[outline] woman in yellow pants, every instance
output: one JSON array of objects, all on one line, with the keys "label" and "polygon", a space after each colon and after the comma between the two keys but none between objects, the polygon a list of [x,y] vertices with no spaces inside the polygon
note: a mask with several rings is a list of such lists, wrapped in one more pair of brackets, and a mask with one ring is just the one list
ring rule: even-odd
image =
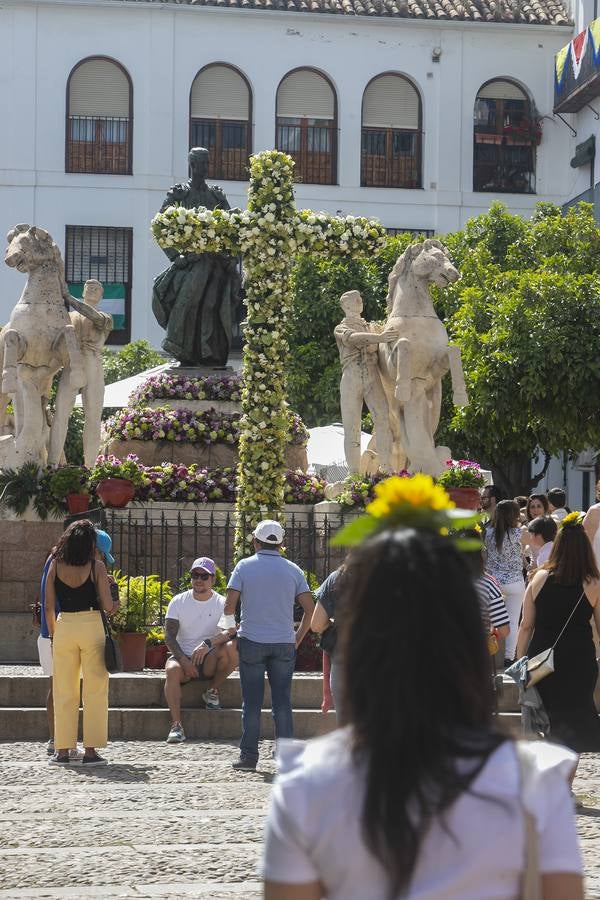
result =
[{"label": "woman in yellow pants", "polygon": [[[109,614],[114,610],[105,564],[97,558],[96,532],[90,520],[80,520],[69,526],[60,539],[54,551],[46,582],[45,605],[47,623],[53,650],[53,686],[55,718],[55,753],[50,762],[69,764],[69,749],[77,747],[79,707],[80,676],[83,682],[83,740],[85,748],[83,765],[100,765],[106,762],[96,751],[96,747],[106,747],[108,734],[108,675],[104,661],[105,636],[98,604]],[[57,600],[61,611],[57,619],[54,612]]]}]

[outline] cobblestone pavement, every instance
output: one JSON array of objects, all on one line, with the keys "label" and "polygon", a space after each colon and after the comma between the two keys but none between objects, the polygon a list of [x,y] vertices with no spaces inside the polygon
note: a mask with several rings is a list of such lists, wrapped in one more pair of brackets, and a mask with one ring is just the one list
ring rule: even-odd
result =
[{"label": "cobblestone pavement", "polygon": [[[112,743],[105,752],[110,765],[83,771],[81,766],[55,767],[48,764],[44,745],[35,743],[0,743],[0,898],[142,898],[200,898],[257,900],[262,893],[255,871],[260,852],[266,807],[274,771],[270,742],[263,742],[257,773],[235,773],[229,765],[238,752],[233,742],[188,741],[180,746],[156,742]],[[584,755],[574,789],[586,806],[576,814],[586,868],[588,900],[600,900],[600,771],[598,755]]]}]

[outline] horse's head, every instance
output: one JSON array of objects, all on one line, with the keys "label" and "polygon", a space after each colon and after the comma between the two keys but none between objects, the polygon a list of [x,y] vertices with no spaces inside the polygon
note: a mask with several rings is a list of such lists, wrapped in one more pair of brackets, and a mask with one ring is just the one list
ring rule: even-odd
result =
[{"label": "horse's head", "polygon": [[30,226],[26,224],[18,224],[6,234],[8,245],[5,252],[5,263],[23,273],[29,272],[46,262],[51,262],[61,266],[61,259],[60,252],[49,233],[45,230],[36,226]]},{"label": "horse's head", "polygon": [[433,284],[439,287],[444,287],[457,281],[460,276],[458,271],[452,264],[449,258],[447,250],[440,241],[433,239],[428,239],[422,242],[410,245],[407,249],[398,259],[392,270],[388,279],[389,287],[387,301],[388,311],[392,309],[394,291],[399,279],[410,274],[415,278],[428,284]]}]

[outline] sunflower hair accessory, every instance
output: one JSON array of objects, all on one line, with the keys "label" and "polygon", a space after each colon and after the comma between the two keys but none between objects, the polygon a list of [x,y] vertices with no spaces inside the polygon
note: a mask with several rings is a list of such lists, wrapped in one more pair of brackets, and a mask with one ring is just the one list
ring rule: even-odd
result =
[{"label": "sunflower hair accessory", "polygon": [[[479,520],[479,513],[458,509],[444,489],[435,483],[431,476],[418,473],[411,477],[392,476],[381,482],[375,488],[375,498],[366,508],[365,514],[347,525],[334,537],[332,544],[340,546],[350,546],[358,544],[376,532],[391,528],[407,527],[447,535],[453,530],[473,528]],[[480,541],[461,537],[451,537],[461,549],[470,550],[481,547]]]},{"label": "sunflower hair accessory", "polygon": [[571,513],[567,514],[560,524],[560,528],[577,526],[582,524],[585,514],[580,511],[572,511]]}]

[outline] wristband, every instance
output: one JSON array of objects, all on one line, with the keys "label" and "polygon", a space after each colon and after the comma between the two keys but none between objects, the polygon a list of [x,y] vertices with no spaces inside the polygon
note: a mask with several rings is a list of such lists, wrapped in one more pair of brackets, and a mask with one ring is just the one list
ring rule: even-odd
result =
[{"label": "wristband", "polygon": [[202,642],[210,649],[212,648],[212,642],[210,639],[206,639]]}]

